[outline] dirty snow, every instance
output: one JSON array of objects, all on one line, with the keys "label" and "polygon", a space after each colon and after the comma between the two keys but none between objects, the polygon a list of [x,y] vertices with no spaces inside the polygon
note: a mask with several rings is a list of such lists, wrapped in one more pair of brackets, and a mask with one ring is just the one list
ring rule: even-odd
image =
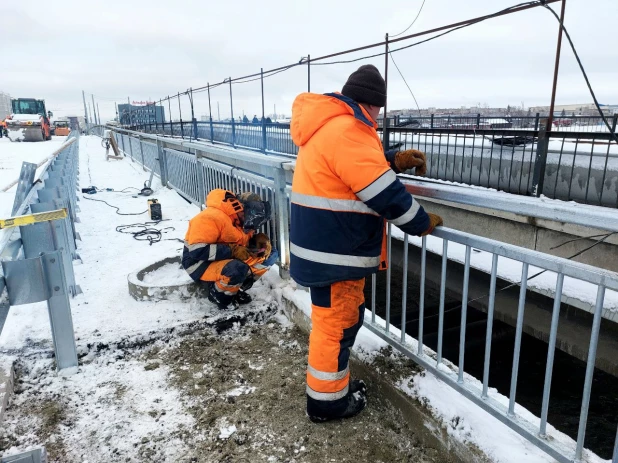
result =
[{"label": "dirty snow", "polygon": [[145,274],[143,278],[143,283],[161,286],[168,285],[179,285],[192,283],[193,281],[180,264],[173,263],[169,263],[151,272]]}]

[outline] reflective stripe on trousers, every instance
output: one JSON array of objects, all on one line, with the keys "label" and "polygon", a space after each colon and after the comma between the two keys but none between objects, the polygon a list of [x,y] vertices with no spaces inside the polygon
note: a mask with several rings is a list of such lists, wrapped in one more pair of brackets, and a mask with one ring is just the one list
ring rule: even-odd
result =
[{"label": "reflective stripe on trousers", "polygon": [[333,283],[331,286],[310,288],[312,303],[312,330],[310,335],[309,354],[307,373],[307,395],[314,400],[324,402],[329,402],[344,398],[348,393],[350,376],[348,364],[350,354],[349,349],[353,346],[357,333],[362,325],[364,312],[364,296],[363,291],[365,279]]}]

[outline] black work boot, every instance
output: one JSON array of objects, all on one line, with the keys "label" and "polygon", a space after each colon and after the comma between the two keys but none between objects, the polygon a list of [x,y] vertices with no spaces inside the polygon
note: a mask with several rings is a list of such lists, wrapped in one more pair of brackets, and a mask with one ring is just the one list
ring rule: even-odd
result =
[{"label": "black work boot", "polygon": [[252,297],[249,294],[242,290],[240,290],[234,298],[234,302],[240,305],[244,305],[249,303],[252,301]]},{"label": "black work boot", "polygon": [[226,295],[216,290],[215,285],[213,284],[209,287],[208,300],[216,305],[220,310],[224,310],[228,309],[228,306],[233,302],[234,296]]},{"label": "black work boot", "polygon": [[357,379],[353,380],[351,380],[349,385],[349,389],[351,393],[358,392],[360,392],[366,396],[367,392],[367,388],[366,384],[363,380]]},{"label": "black work boot", "polygon": [[367,403],[366,395],[360,391],[352,392],[351,390],[343,399],[336,401],[337,403],[332,406],[324,406],[322,401],[318,406],[318,402],[308,397],[307,406],[307,414],[312,422],[317,423],[321,423],[336,419],[341,419],[350,418],[357,415],[366,407]]}]

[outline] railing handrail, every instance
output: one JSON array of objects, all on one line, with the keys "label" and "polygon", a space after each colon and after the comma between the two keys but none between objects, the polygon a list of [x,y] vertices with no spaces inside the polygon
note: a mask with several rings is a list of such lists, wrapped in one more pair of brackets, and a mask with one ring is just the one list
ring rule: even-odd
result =
[{"label": "railing handrail", "polygon": [[155,141],[159,141],[168,145],[176,146],[190,150],[204,151],[206,148],[212,154],[217,155],[230,156],[236,159],[268,167],[279,168],[282,164],[290,162],[289,158],[275,154],[266,156],[262,154],[255,154],[248,150],[244,153],[235,148],[218,146],[212,144],[206,141],[202,142],[179,140],[166,136],[162,136],[113,127],[113,130],[137,137]]}]

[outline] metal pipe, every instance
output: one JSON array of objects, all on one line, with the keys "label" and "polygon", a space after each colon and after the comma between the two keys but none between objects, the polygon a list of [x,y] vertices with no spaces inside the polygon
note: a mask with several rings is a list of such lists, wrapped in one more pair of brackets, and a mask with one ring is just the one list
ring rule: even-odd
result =
[{"label": "metal pipe", "polygon": [[95,125],[99,125],[98,119],[97,118],[95,101],[94,100],[94,96],[95,95],[91,94],[92,104],[92,109],[94,120]]},{"label": "metal pipe", "polygon": [[308,82],[307,91],[310,92],[311,90],[311,72],[310,74],[311,68],[311,58],[309,53],[307,56],[307,76]]},{"label": "metal pipe", "polygon": [[387,226],[387,259],[388,267],[387,265],[386,284],[386,298],[385,329],[388,334],[390,331],[390,316],[391,294],[391,229],[391,223],[389,222]]},{"label": "metal pipe", "polygon": [[612,463],[618,463],[618,430],[616,430],[616,441],[614,444],[614,456],[612,459]]},{"label": "metal pipe", "polygon": [[494,313],[495,305],[496,283],[498,260],[498,255],[493,253],[492,260],[492,264],[490,286],[489,304],[488,308],[487,319],[485,352],[483,379],[483,388],[481,398],[488,398],[488,387],[490,363],[491,345]]},{"label": "metal pipe", "polygon": [[375,273],[372,274],[371,283],[371,305],[372,315],[371,319],[372,323],[375,323],[376,315],[376,288],[377,284],[376,283],[377,277]]},{"label": "metal pipe", "polygon": [[407,280],[408,272],[408,245],[409,235],[405,232],[404,237],[403,278],[402,299],[402,307],[401,330],[401,342],[405,344],[406,334],[406,326],[407,304],[407,294],[408,278]]},{"label": "metal pipe", "polygon": [[549,403],[551,389],[552,375],[558,327],[564,275],[558,272],[556,285],[550,330],[550,335],[548,347],[547,359],[543,392],[541,418],[539,435],[546,438],[546,431]]},{"label": "metal pipe", "polygon": [[525,306],[525,302],[527,287],[529,264],[527,263],[523,263],[522,270],[521,281],[516,328],[516,334],[514,348],[513,361],[509,400],[509,408],[507,414],[512,417],[515,415],[514,409],[515,405],[517,383],[521,346]]},{"label": "metal pipe", "polygon": [[233,105],[232,84],[232,80],[230,76],[229,81],[230,105],[231,109],[231,113],[232,133],[232,145],[234,148],[235,144],[235,138],[236,140],[235,131],[235,125],[233,109]]},{"label": "metal pipe", "polygon": [[421,265],[420,287],[419,304],[419,314],[418,337],[418,355],[421,356],[423,355],[423,341],[424,319],[425,288],[426,264],[426,256],[427,248],[426,243],[427,239],[424,235],[421,240],[422,244]]},{"label": "metal pipe", "polygon": [[214,143],[214,132],[212,116],[211,99],[210,90],[210,86],[208,83],[208,97],[209,115],[210,129],[211,139],[211,143]]},{"label": "metal pipe", "polygon": [[86,124],[88,124],[88,114],[86,104],[85,96],[85,92],[82,90],[83,103],[84,107],[84,115]]},{"label": "metal pipe", "polygon": [[262,150],[265,154],[267,147],[266,129],[265,120],[265,105],[264,90],[264,86],[263,67],[261,70],[261,92],[262,114],[261,122],[262,134]]},{"label": "metal pipe", "polygon": [[550,103],[549,115],[547,121],[547,131],[551,132],[551,129],[553,121],[553,116],[555,105],[555,100],[557,88],[559,69],[561,53],[561,49],[563,33],[563,28],[566,4],[566,0],[562,0],[562,4],[560,16],[560,21],[555,61],[554,74],[553,78],[552,91]]},{"label": "metal pipe", "polygon": [[585,380],[578,432],[575,459],[581,460],[583,452],[590,399],[598,342],[605,294],[605,287],[601,285],[598,288],[596,304],[591,333],[591,337],[586,368]]},{"label": "metal pipe", "polygon": [[[388,97],[386,97],[384,106],[383,111],[383,146],[385,151],[387,150],[390,144],[389,137],[388,124],[387,109]],[[388,95],[388,63],[389,65],[388,32],[385,35],[385,66],[384,77],[386,89],[386,95]]]},{"label": "metal pipe", "polygon": [[462,299],[460,333],[460,341],[458,382],[463,384],[464,374],[464,367],[465,345],[466,334],[467,314],[470,266],[471,250],[471,246],[466,246],[464,274],[463,284]]},{"label": "metal pipe", "polygon": [[448,256],[448,240],[444,239],[443,242],[443,249],[441,273],[440,293],[439,314],[438,334],[437,355],[437,366],[442,362],[443,327],[444,323],[444,310],[445,300],[446,280],[446,276]]}]

